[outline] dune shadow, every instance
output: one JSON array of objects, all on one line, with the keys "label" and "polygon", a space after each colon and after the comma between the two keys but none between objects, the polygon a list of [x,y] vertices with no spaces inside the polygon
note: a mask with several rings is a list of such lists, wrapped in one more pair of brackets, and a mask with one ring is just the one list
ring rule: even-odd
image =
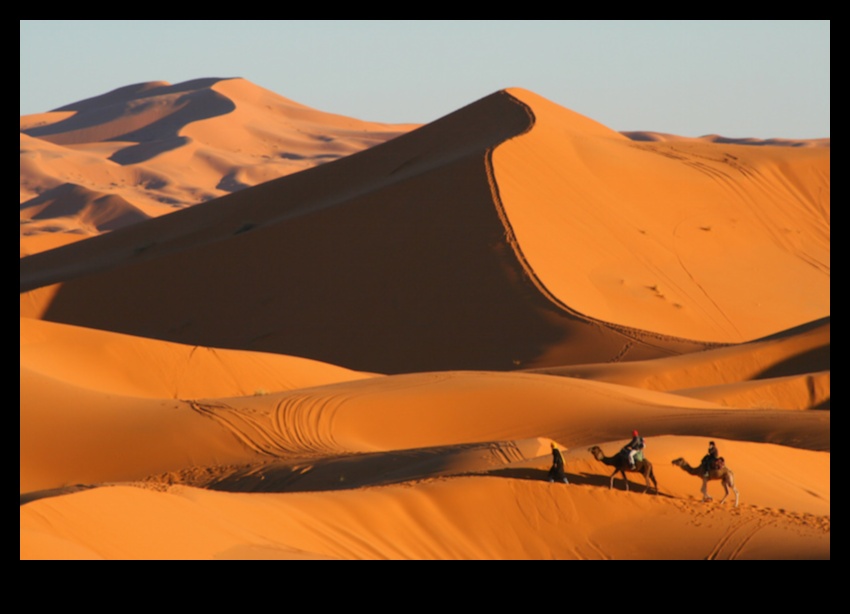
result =
[{"label": "dune shadow", "polygon": [[[610,482],[610,475],[585,473],[578,475],[567,474],[571,482],[576,484],[609,488]],[[665,497],[674,498],[670,495],[657,490],[652,486],[644,493],[646,486],[644,482],[627,479],[629,492],[634,492],[640,494],[646,494],[657,495]],[[622,477],[617,477],[614,481],[613,490],[626,491]]]},{"label": "dune shadow", "polygon": [[830,402],[832,397],[828,397],[823,401],[813,406],[812,409],[817,410],[831,410]]},{"label": "dune shadow", "polygon": [[766,379],[790,376],[830,370],[830,345],[825,346],[812,349],[792,357],[786,359],[757,374],[754,379]]},{"label": "dune shadow", "polygon": [[[404,463],[423,451],[419,450],[358,455],[358,458],[346,457],[319,460],[314,463],[270,463],[226,470],[219,468],[196,468],[180,478],[170,473],[167,480],[150,479],[143,482],[154,489],[165,489],[169,485],[179,484],[216,491],[236,493],[276,493],[321,492],[390,485],[439,478],[486,477],[549,483],[548,469],[529,467],[510,467],[475,470],[453,470],[447,466],[448,460],[433,458],[424,462]],[[20,506],[39,500],[66,495],[91,489],[117,485],[111,484],[77,484],[71,486],[21,493]],[[583,473],[579,474],[566,472],[568,483],[559,486],[592,486],[608,488],[609,478],[603,475]],[[673,498],[671,495],[652,489],[644,493],[645,485],[629,480],[629,492]],[[614,490],[625,491],[619,478],[614,485]],[[468,449],[479,449],[480,443],[461,447]],[[407,465],[388,470],[386,465]],[[140,482],[127,482],[137,486]],[[430,450],[446,450],[442,447]]]},{"label": "dune shadow", "polygon": [[184,145],[189,142],[188,138],[179,134],[184,127],[191,123],[230,113],[236,109],[235,104],[228,98],[210,89],[201,89],[184,94],[174,102],[174,111],[137,130],[122,135],[109,140],[130,141],[138,144],[115,152],[109,159],[121,165],[140,163],[160,154]]},{"label": "dune shadow", "polygon": [[129,109],[140,100],[151,99],[163,96],[195,91],[199,89],[208,89],[217,82],[227,80],[222,78],[205,78],[192,80],[174,85],[142,83],[127,86],[90,98],[53,109],[52,112],[74,111],[74,115],[55,123],[31,128],[20,131],[27,135],[50,140],[48,137],[92,128],[126,116]]},{"label": "dune shadow", "polygon": [[79,216],[83,223],[100,231],[110,231],[150,219],[150,217],[118,194],[95,191],[73,183],[64,183],[20,204],[21,211],[33,208],[41,208],[30,220],[39,221]]},{"label": "dune shadow", "polygon": [[189,138],[175,135],[169,138],[161,138],[154,141],[140,143],[136,145],[129,146],[117,151],[109,157],[109,160],[123,166],[142,162],[146,161],[168,151],[174,150],[189,143]]},{"label": "dune shadow", "polygon": [[26,209],[58,203],[52,210],[47,212],[43,211],[33,216],[33,219],[46,219],[68,215],[75,215],[81,210],[92,200],[98,196],[102,195],[80,185],[66,182],[49,189],[32,198],[21,203],[20,210],[25,211]]},{"label": "dune shadow", "polygon": [[95,485],[88,485],[78,484],[75,485],[57,488],[34,491],[20,494],[20,506],[37,500],[65,495],[74,493],[98,487]]},{"label": "dune shadow", "polygon": [[[226,79],[211,78],[194,80],[174,85],[162,85],[140,84],[124,88],[60,108],[55,111],[76,111],[74,115],[56,123],[24,130],[25,134],[59,144],[86,142],[90,140],[131,142],[136,144],[118,150],[109,157],[110,161],[123,165],[139,163],[165,152],[185,145],[190,140],[178,134],[187,124],[233,112],[237,108],[231,100],[210,88],[213,84]],[[142,127],[122,133],[116,127],[127,117],[129,125],[142,123]],[[119,122],[112,126],[108,126],[112,122]]]},{"label": "dune shadow", "polygon": [[225,174],[216,186],[217,189],[229,192],[236,192],[244,189],[250,187],[250,185],[242,182],[237,178],[238,172],[239,171],[235,170]]},{"label": "dune shadow", "polygon": [[[548,469],[544,469],[525,467],[507,467],[488,471],[484,474],[473,472],[468,472],[460,475],[466,476],[483,475],[487,477],[493,477],[548,482]],[[580,474],[565,472],[569,483],[563,486],[593,486],[605,488],[609,488],[609,477],[603,475],[584,473]],[[652,487],[645,493],[646,484],[629,480],[629,493],[657,495],[668,498],[674,498],[673,496],[656,490]],[[622,479],[615,479],[614,490],[625,491]]]},{"label": "dune shadow", "polygon": [[[500,442],[483,442],[392,451],[344,455],[327,458],[310,459],[299,462],[273,462],[233,469],[211,477],[209,473],[201,484],[196,481],[193,485],[226,492],[304,492],[327,491],[386,485],[444,477],[471,475],[485,475],[490,474],[494,456],[499,458],[503,450]],[[545,479],[545,473],[535,469],[515,469],[525,479]]]},{"label": "dune shadow", "polygon": [[626,137],[630,140],[638,142],[658,142],[662,140],[658,135],[653,134],[645,132],[637,131],[627,131],[619,133]]},{"label": "dune shadow", "polygon": [[[529,467],[506,467],[487,471],[484,475],[514,479],[536,481],[548,481],[548,470]],[[472,476],[470,475],[482,475],[482,473],[476,472],[469,472],[462,475]]]}]

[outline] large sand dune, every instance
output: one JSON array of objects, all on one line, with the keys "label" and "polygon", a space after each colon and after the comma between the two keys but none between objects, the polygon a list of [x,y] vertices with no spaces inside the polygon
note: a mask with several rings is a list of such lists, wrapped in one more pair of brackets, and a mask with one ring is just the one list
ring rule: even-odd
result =
[{"label": "large sand dune", "polygon": [[[828,140],[762,142],[710,135],[696,140],[650,132],[620,134],[523,89],[502,90],[424,126],[384,126],[320,113],[240,80],[206,79],[181,84],[141,83],[21,121],[21,558],[196,559],[830,559],[830,265]],[[658,491],[633,472],[626,481],[587,451],[594,444],[613,457],[636,427],[646,437]],[[671,463],[677,457],[697,466],[710,440],[715,440],[734,475],[740,499],[713,480],[703,502],[701,480]],[[563,449],[569,485],[547,482],[551,442]]]},{"label": "large sand dune", "polygon": [[[161,82],[135,84],[49,112],[21,117],[21,216],[22,256],[43,250],[49,236],[53,246],[85,238],[194,205],[273,179],[349,155],[409,131],[414,125],[385,125],[316,111],[241,79],[200,79],[173,85]],[[41,237],[42,242],[29,240],[34,236]]]}]

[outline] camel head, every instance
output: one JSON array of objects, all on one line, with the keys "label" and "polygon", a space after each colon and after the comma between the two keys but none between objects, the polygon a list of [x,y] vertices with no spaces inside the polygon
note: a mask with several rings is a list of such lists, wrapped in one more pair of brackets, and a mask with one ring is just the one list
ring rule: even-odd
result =
[{"label": "camel head", "polygon": [[684,459],[680,457],[681,458],[677,458],[672,461],[672,464],[681,467],[683,467],[685,463]]},{"label": "camel head", "polygon": [[600,460],[603,456],[602,449],[598,446],[593,446],[587,450],[598,460]]}]

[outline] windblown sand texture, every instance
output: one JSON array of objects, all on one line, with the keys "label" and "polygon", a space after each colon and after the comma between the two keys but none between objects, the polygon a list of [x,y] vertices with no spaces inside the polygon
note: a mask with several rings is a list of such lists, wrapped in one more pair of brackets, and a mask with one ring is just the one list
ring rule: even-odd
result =
[{"label": "windblown sand texture", "polygon": [[[44,114],[21,117],[21,507],[21,559],[830,559],[830,139],[797,141],[617,132],[524,89],[503,89],[424,126],[375,124],[312,110],[240,79],[201,79],[181,84],[149,83],[130,86]],[[633,428],[645,435],[658,491],[636,473],[619,475],[588,452],[596,445],[610,458],[629,440]],[[672,463],[678,458],[697,466],[712,439],[733,473],[740,500],[712,480],[703,501],[701,478]],[[569,485],[547,481],[553,442],[563,451]]]}]

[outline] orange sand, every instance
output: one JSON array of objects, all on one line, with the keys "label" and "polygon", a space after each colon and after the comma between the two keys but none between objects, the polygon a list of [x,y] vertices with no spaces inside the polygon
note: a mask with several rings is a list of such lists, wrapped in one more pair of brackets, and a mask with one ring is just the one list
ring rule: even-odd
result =
[{"label": "orange sand", "polygon": [[[21,559],[830,559],[830,331],[829,140],[763,142],[708,136],[696,140],[649,132],[620,134],[523,89],[502,90],[422,127],[374,124],[315,111],[239,79],[202,79],[182,84],[140,83],[48,113],[21,117],[20,489]],[[645,437],[659,491],[634,472],[625,481],[587,451],[593,445],[614,456],[636,427]],[[733,472],[740,499],[712,480],[703,502],[701,480],[671,463],[676,458],[697,465],[712,439]],[[553,441],[563,450],[569,485],[546,481]]]}]

